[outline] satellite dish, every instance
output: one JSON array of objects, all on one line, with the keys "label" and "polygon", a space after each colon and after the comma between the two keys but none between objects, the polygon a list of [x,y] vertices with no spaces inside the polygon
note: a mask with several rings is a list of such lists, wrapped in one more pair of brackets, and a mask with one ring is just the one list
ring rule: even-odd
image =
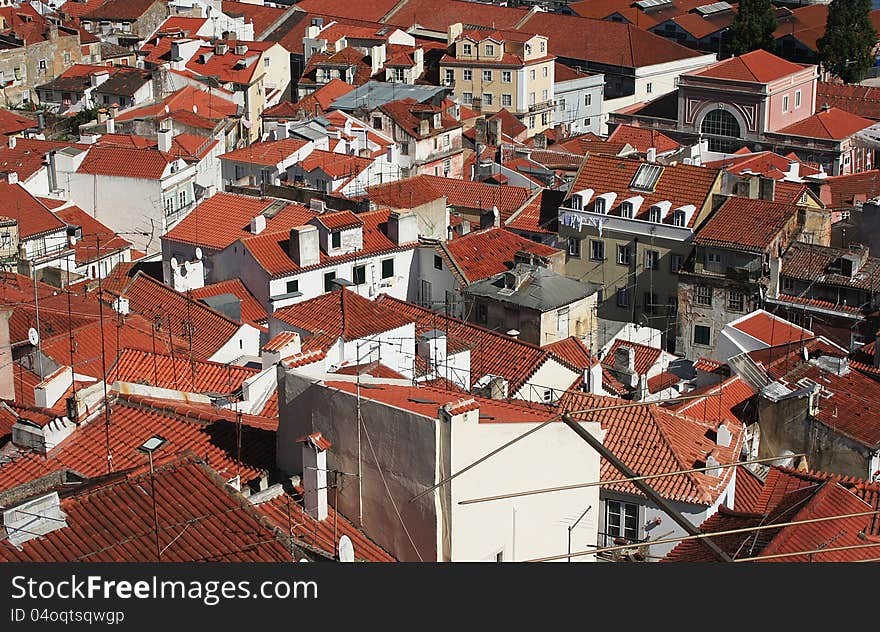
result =
[{"label": "satellite dish", "polygon": [[173,256],[170,260],[170,264],[172,268],[176,268],[178,267],[178,263],[176,258],[174,257]]},{"label": "satellite dish", "polygon": [[37,346],[39,342],[40,337],[38,331],[33,327],[28,330],[28,339],[29,343],[33,346]]},{"label": "satellite dish", "polygon": [[195,252],[196,261],[197,260],[201,260],[203,255],[202,250],[200,247],[196,247]]},{"label": "satellite dish", "polygon": [[342,535],[339,541],[338,548],[339,562],[354,562],[354,550],[353,545],[350,539],[347,535]]}]

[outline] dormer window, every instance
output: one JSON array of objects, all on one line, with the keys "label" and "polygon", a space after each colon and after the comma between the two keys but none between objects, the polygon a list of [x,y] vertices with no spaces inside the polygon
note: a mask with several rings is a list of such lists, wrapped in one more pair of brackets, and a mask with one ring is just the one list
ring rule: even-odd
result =
[{"label": "dormer window", "polygon": [[621,205],[621,217],[628,218],[633,218],[633,208],[632,203],[628,202],[623,202]]},{"label": "dormer window", "polygon": [[604,214],[607,212],[606,207],[606,202],[605,198],[597,198],[594,204],[594,211],[597,213]]},{"label": "dormer window", "polygon": [[574,194],[571,199],[571,208],[575,210],[582,210],[583,207],[582,202],[582,197],[578,194]]},{"label": "dormer window", "polygon": [[495,54],[494,49],[494,45],[490,44],[486,44],[485,47],[485,54],[488,56],[492,56]]},{"label": "dormer window", "polygon": [[335,232],[331,233],[331,248],[341,248],[341,234],[340,230]]},{"label": "dormer window", "polygon": [[465,55],[471,55],[472,53],[472,45],[468,43],[463,43],[462,46],[462,54]]},{"label": "dormer window", "polygon": [[676,226],[682,227],[686,226],[686,214],[681,210],[675,210],[673,217],[673,224]]},{"label": "dormer window", "polygon": [[649,210],[649,221],[656,223],[661,223],[661,209],[657,206],[651,206]]}]

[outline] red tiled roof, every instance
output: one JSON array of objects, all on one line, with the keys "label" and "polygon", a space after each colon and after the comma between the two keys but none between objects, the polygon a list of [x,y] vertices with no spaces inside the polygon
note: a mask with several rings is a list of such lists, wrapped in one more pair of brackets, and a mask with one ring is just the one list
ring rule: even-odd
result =
[{"label": "red tiled roof", "polygon": [[682,378],[670,372],[663,372],[647,380],[648,393],[655,394],[672,387],[682,381]]},{"label": "red tiled roof", "polygon": [[0,134],[5,135],[11,135],[19,133],[27,129],[38,126],[34,119],[14,113],[8,110],[0,108]]},{"label": "red tiled roof", "polygon": [[[610,215],[620,215],[620,204],[628,198],[638,195],[645,198],[634,218],[648,220],[650,206],[662,201],[670,201],[673,209],[692,204],[696,209],[689,222],[692,228],[700,212],[721,176],[720,170],[684,164],[662,166],[662,171],[654,187],[653,192],[639,191],[629,188],[641,165],[649,164],[643,161],[588,154],[569,190],[571,194],[586,189],[593,189],[597,195],[613,191],[617,196],[613,206],[606,211]],[[669,213],[663,223],[672,224],[674,220],[673,213]],[[587,208],[592,208],[595,202],[591,201]]]},{"label": "red tiled roof", "polygon": [[794,204],[740,197],[730,197],[701,228],[696,235],[696,242],[702,245],[728,247],[755,252],[763,252],[788,230],[792,228],[799,212],[799,207]]},{"label": "red tiled roof", "polygon": [[387,237],[382,228],[387,222],[390,211],[381,209],[357,215],[363,223],[363,249],[331,257],[321,249],[319,263],[304,269],[291,259],[288,248],[290,235],[289,227],[273,232],[268,229],[262,233],[241,239],[243,245],[261,267],[274,278],[299,272],[303,270],[321,267],[333,263],[339,263],[370,255],[398,252],[416,247],[416,243],[398,246]]},{"label": "red tiled roof", "polygon": [[[582,340],[573,336],[545,345],[544,347],[573,367],[581,369],[589,368],[593,360],[588,349]],[[615,395],[623,395],[628,391],[608,370],[605,366],[602,366],[602,376],[603,388]],[[583,385],[583,375],[580,380],[571,386],[569,390],[580,390]]]},{"label": "red tiled roof", "polygon": [[756,476],[745,466],[737,466],[736,471],[736,480],[734,502],[734,510],[742,512],[757,512],[760,508],[759,501],[764,489],[764,482]]},{"label": "red tiled roof", "polygon": [[329,108],[331,103],[340,97],[354,90],[353,86],[339,79],[335,78],[329,82],[295,103],[284,101],[264,111],[262,115],[264,119],[271,118],[284,118],[296,116],[300,111],[308,117],[323,114]]},{"label": "red tiled roof", "polygon": [[661,132],[650,128],[642,128],[636,125],[619,125],[609,136],[607,140],[611,142],[627,143],[643,154],[647,153],[649,148],[655,148],[658,154],[675,151],[681,148],[680,144]]},{"label": "red tiled roof", "polygon": [[[246,482],[259,477],[262,470],[269,470],[274,464],[266,461],[266,449],[273,458],[274,433],[248,428],[242,430],[248,437],[242,439],[242,465],[237,464],[236,426],[224,418],[218,418],[220,423],[194,420],[180,414],[159,409],[150,404],[140,404],[134,399],[119,397],[111,404],[110,419],[109,447],[114,472],[148,464],[148,455],[137,448],[152,436],[159,435],[167,440],[160,450],[161,454],[176,454],[186,449],[206,458],[213,469],[227,480],[233,478],[240,472],[242,481]],[[23,453],[0,467],[0,489],[6,490],[49,473],[68,468],[90,478],[107,473],[107,435],[105,422],[83,424],[44,457],[33,452]],[[172,402],[184,411],[186,405],[182,402]]]},{"label": "red tiled roof", "polygon": [[693,76],[707,77],[748,82],[769,83],[804,70],[806,66],[788,61],[761,49],[754,51],[713,64],[706,68],[688,73]]},{"label": "red tiled roof", "polygon": [[810,117],[781,129],[775,133],[787,135],[838,140],[845,140],[857,132],[873,125],[876,122],[840,109],[831,107],[830,109],[818,112]]},{"label": "red tiled roof", "polygon": [[312,54],[309,58],[300,78],[299,83],[304,85],[316,83],[317,73],[317,68],[334,67],[342,66],[355,68],[352,83],[357,86],[365,84],[370,79],[372,70],[369,57],[359,50],[350,46],[347,46],[341,50],[333,52],[320,52]]},{"label": "red tiled roof", "polygon": [[278,529],[290,537],[294,538],[331,556],[338,556],[337,546],[339,538],[344,534],[352,540],[355,560],[371,562],[395,562],[394,558],[355,527],[332,507],[328,505],[328,517],[322,521],[318,521],[306,512],[303,507],[304,499],[303,489],[301,487],[291,492],[283,491],[269,500],[260,503],[255,506],[256,510],[262,514]]},{"label": "red tiled roof", "polygon": [[545,257],[549,257],[558,254],[560,250],[533,241],[520,236],[508,230],[500,228],[491,228],[484,230],[474,231],[456,239],[444,243],[440,246],[446,259],[453,263],[452,268],[468,284],[490,277],[498,273],[506,271],[513,267],[516,253],[522,251]]},{"label": "red tiled roof", "polygon": [[0,171],[13,171],[17,173],[20,181],[25,181],[44,167],[44,159],[51,150],[74,146],[83,149],[89,146],[72,143],[67,143],[24,138],[16,138],[14,148],[9,148],[8,143],[0,147]]},{"label": "red tiled roof", "polygon": [[661,349],[617,339],[615,341],[603,360],[603,363],[612,368],[615,363],[616,352],[622,346],[627,346],[633,348],[635,356],[634,369],[639,375],[645,375],[650,369],[660,359],[662,351]]},{"label": "red tiled roof", "polygon": [[[69,226],[79,226],[82,230],[82,238],[76,240],[74,247],[77,265],[83,265],[93,260],[131,247],[131,243],[125,239],[119,236],[95,218],[76,206],[70,206],[65,208],[54,210],[56,216]],[[58,201],[46,199],[42,200],[45,206]]]},{"label": "red tiled roof", "polygon": [[704,357],[700,357],[693,365],[694,370],[714,373],[726,364]]},{"label": "red tiled roof", "polygon": [[224,14],[231,15],[243,15],[246,23],[252,23],[254,28],[254,37],[258,39],[264,31],[284,14],[286,9],[245,2],[222,0],[221,9]]},{"label": "red tiled roof", "polygon": [[90,12],[96,8],[104,4],[108,0],[68,0],[61,5],[58,10],[61,14],[70,16],[74,18],[78,17]]},{"label": "red tiled roof", "polygon": [[397,4],[398,0],[368,0],[343,6],[336,0],[304,0],[298,4],[300,9],[309,13],[328,15],[332,16],[338,13],[344,17],[361,20],[377,21],[385,15]]},{"label": "red tiled roof", "polygon": [[[229,50],[223,55],[213,54],[203,62],[202,53],[214,53],[214,46],[202,46],[186,64],[186,69],[198,76],[215,76],[221,84],[236,83],[249,85],[256,79],[262,76],[262,64],[259,60],[265,50],[277,43],[273,42],[250,41],[237,40],[236,42],[229,41]],[[235,54],[235,44],[248,46],[244,55]],[[253,57],[257,58],[249,63],[240,64],[239,61],[245,61]]]},{"label": "red tiled roof", "polygon": [[729,325],[771,347],[787,344],[791,342],[797,342],[816,337],[813,333],[767,312],[760,310],[735,323]]},{"label": "red tiled roof", "polygon": [[236,115],[239,107],[229,98],[223,98],[218,90],[209,91],[207,87],[201,88],[189,84],[179,90],[167,96],[160,102],[128,110],[118,115],[116,120],[123,121],[146,118],[163,118],[170,115],[176,115],[182,112],[196,113],[201,117],[214,120],[218,120]]},{"label": "red tiled roof", "polygon": [[155,464],[153,471],[141,466],[131,471],[97,479],[83,485],[73,493],[62,493],[61,509],[66,516],[64,526],[23,543],[20,550],[12,546],[2,547],[0,559],[9,562],[151,562],[156,561],[156,537],[163,562],[291,562],[290,552],[255,509],[227,487],[224,480],[194,456],[187,455]]},{"label": "red tiled roof", "polygon": [[523,22],[521,28],[544,34],[549,38],[549,52],[559,57],[627,68],[636,68],[693,58],[703,54],[630,24],[541,12],[537,12]]},{"label": "red tiled roof", "polygon": [[264,323],[268,317],[265,309],[247,289],[239,278],[235,278],[204,286],[192,291],[192,296],[197,299],[203,299],[227,294],[231,294],[240,300],[241,318],[242,322],[255,323]]},{"label": "red tiled roof", "polygon": [[82,20],[126,20],[133,21],[138,19],[159,0],[110,0],[82,15]]},{"label": "red tiled roof", "polygon": [[446,196],[448,205],[459,208],[476,209],[485,209],[498,208],[502,222],[506,221],[512,213],[520,208],[535,195],[536,191],[521,187],[501,185],[494,185],[427,175],[421,175],[389,183],[370,187],[366,196],[377,204],[394,208],[409,208]]},{"label": "red tiled roof", "polygon": [[313,150],[300,164],[303,170],[309,172],[320,169],[328,175],[335,179],[354,176],[365,170],[373,163],[372,159],[357,156],[321,150]]},{"label": "red tiled roof", "polygon": [[[375,302],[405,317],[410,322],[414,322],[417,336],[434,329],[446,332],[450,354],[470,348],[471,385],[487,374],[500,375],[509,381],[509,393],[516,393],[540,367],[551,359],[567,367],[568,362],[550,349],[541,347],[477,326],[383,294],[378,297]],[[582,379],[582,367],[570,366],[571,370],[578,374],[573,383],[578,379]]]},{"label": "red tiled roof", "polygon": [[[747,172],[764,175],[780,181],[788,171],[792,158],[767,151],[753,153],[746,151],[721,160],[707,162],[704,166],[723,169],[734,174],[741,175]],[[802,177],[819,173],[819,169],[811,165],[799,161],[798,175]],[[786,184],[798,184],[781,182],[777,182],[777,187]]]},{"label": "red tiled roof", "polygon": [[367,375],[378,378],[401,379],[407,378],[395,370],[377,361],[373,362],[357,365],[344,365],[337,369],[335,373],[347,375]]},{"label": "red tiled roof", "polygon": [[[443,108],[435,106],[425,106],[412,97],[400,100],[392,101],[379,106],[380,110],[388,116],[398,126],[405,132],[415,138],[426,138],[461,126],[461,122],[456,120]],[[427,134],[420,133],[420,118],[414,113],[426,111],[433,113],[441,113],[441,123],[440,127],[434,127],[432,119],[429,125]]]},{"label": "red tiled roof", "polygon": [[[827,285],[859,289],[871,291],[880,286],[880,257],[865,256],[864,262],[851,276],[842,273],[839,266],[840,257],[847,255],[854,255],[858,257],[864,253],[843,248],[834,248],[798,242],[793,242],[782,256],[781,275]],[[849,306],[858,310],[859,305]],[[832,267],[837,262],[838,268]]]},{"label": "red tiled roof", "polygon": [[218,157],[222,159],[261,165],[274,166],[280,163],[307,145],[311,141],[290,138],[255,143],[246,147],[222,154]]},{"label": "red tiled roof", "polygon": [[588,154],[597,154],[612,157],[618,157],[626,152],[627,156],[637,151],[632,147],[623,142],[610,142],[606,139],[601,138],[592,133],[588,133],[580,135],[568,138],[553,144],[550,148],[563,151],[582,157],[575,166],[579,166],[584,156]]},{"label": "red tiled roof", "polygon": [[556,234],[558,221],[558,208],[565,193],[546,189],[542,189],[538,195],[530,200],[527,204],[514,214],[509,217],[505,224],[505,228],[532,233]]},{"label": "red tiled roof", "polygon": [[819,105],[827,104],[831,106],[859,116],[875,120],[880,120],[880,88],[870,86],[839,84],[819,81],[816,87],[816,100]]},{"label": "red tiled roof", "polygon": [[206,359],[210,357],[226,344],[239,331],[239,324],[195,299],[190,300],[187,296],[142,273],[138,272],[122,294],[128,298],[131,311],[138,313],[151,322],[162,320],[166,327],[170,326],[172,333],[187,339],[191,338],[194,357],[198,359]]},{"label": "red tiled roof", "polygon": [[[277,200],[225,193],[218,193],[198,204],[183,220],[161,238],[172,241],[197,245],[215,250],[221,250],[239,239],[250,236],[250,220],[275,204]],[[304,206],[290,202],[272,217],[267,219],[265,232],[276,230],[287,229],[307,223],[316,214]]]},{"label": "red tiled roof", "polygon": [[880,195],[880,170],[871,170],[855,174],[827,177],[821,181],[830,190],[830,200],[823,199],[830,208],[851,208],[864,201]]},{"label": "red tiled roof", "polygon": [[320,223],[331,231],[363,226],[362,220],[355,214],[348,210],[326,213],[316,216],[316,221]]},{"label": "red tiled roof", "polygon": [[66,225],[51,212],[48,208],[32,195],[20,184],[9,184],[4,181],[0,181],[0,197],[3,201],[0,216],[13,219],[18,222],[19,234],[20,239],[30,239],[50,233],[64,230]]},{"label": "red tiled roof", "polygon": [[162,178],[171,163],[176,159],[172,155],[153,149],[139,149],[109,145],[99,143],[91,147],[77,170],[78,173],[128,178],[147,179],[157,180]]},{"label": "red tiled roof", "polygon": [[[859,548],[795,555],[800,552],[865,544],[857,535],[870,523],[870,516],[856,517],[784,526],[760,531],[749,531],[713,537],[712,541],[734,559],[755,558],[778,556],[765,561],[798,562],[841,562],[871,559],[877,556],[875,548]],[[701,525],[701,532],[714,532],[808,520],[869,511],[870,505],[840,484],[830,481],[790,491],[773,508],[757,513],[744,513],[723,507],[714,515]],[[666,557],[664,561],[717,561],[708,549],[694,539],[680,544]],[[765,491],[771,484],[769,476]]]},{"label": "red tiled roof", "polygon": [[194,393],[215,393],[230,394],[241,388],[242,382],[256,375],[260,371],[251,368],[207,361],[191,361],[184,355],[171,356],[155,354],[151,352],[129,349],[124,349],[119,353],[118,358],[109,374],[108,382],[129,382]]},{"label": "red tiled roof", "polygon": [[736,375],[718,384],[712,385],[698,391],[690,391],[689,396],[705,395],[699,398],[665,405],[671,409],[692,419],[706,419],[723,420],[732,424],[738,424],[743,421],[742,410],[744,406],[755,394],[747,384]]},{"label": "red tiled roof", "polygon": [[290,331],[282,331],[275,336],[263,345],[262,349],[271,352],[277,352],[281,350],[286,346],[299,339],[300,337],[298,333]]},{"label": "red tiled roof", "polygon": [[416,24],[428,29],[445,32],[449,24],[459,22],[468,25],[491,27],[495,29],[513,29],[527,13],[527,9],[502,7],[491,4],[468,2],[456,0],[409,0],[387,18],[381,21],[407,29]]},{"label": "red tiled roof", "polygon": [[[721,420],[714,417],[701,420],[652,404],[645,406],[613,409],[590,413],[584,417],[601,423],[605,431],[604,444],[631,468],[643,475],[704,467],[707,456],[714,451],[720,464],[732,462],[737,458],[741,446],[742,426],[737,422],[728,422],[734,438],[728,447],[718,446],[712,437]],[[705,472],[697,472],[656,479],[652,484],[655,490],[665,498],[683,502],[710,505],[725,491],[733,475],[732,468],[724,468],[720,477],[714,477]],[[560,410],[571,411],[620,404],[621,400],[570,391],[559,399]],[[603,458],[601,468],[601,480],[608,481],[623,478],[622,474]],[[604,483],[603,488],[638,495],[642,495],[632,483]]]},{"label": "red tiled roof", "polygon": [[273,313],[273,318],[311,333],[312,337],[319,338],[331,344],[340,337],[347,341],[364,338],[407,325],[412,321],[394,309],[390,309],[382,303],[372,301],[344,288],[341,288],[312,299],[281,308]]}]

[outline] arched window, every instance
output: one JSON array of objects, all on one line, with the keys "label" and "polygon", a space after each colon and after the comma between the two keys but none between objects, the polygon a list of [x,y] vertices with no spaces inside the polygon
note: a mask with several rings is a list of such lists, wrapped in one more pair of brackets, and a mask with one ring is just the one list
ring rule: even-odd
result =
[{"label": "arched window", "polygon": [[701,124],[701,133],[708,136],[709,151],[730,152],[735,150],[740,141],[741,130],[738,121],[730,112],[722,109],[717,109],[708,113]]}]

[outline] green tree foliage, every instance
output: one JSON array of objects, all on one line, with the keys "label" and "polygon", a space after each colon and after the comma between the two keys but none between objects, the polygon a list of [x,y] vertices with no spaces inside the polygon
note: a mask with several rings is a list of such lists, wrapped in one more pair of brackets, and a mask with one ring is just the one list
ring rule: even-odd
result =
[{"label": "green tree foliage", "polygon": [[829,6],[825,35],[817,41],[820,60],[825,68],[847,83],[855,83],[861,81],[875,62],[873,50],[877,42],[877,35],[870,21],[871,0],[832,0]]},{"label": "green tree foliage", "polygon": [[740,0],[739,9],[728,30],[727,52],[732,55],[741,55],[759,49],[763,49],[772,52],[775,44],[773,34],[777,27],[774,7],[769,0]]}]

